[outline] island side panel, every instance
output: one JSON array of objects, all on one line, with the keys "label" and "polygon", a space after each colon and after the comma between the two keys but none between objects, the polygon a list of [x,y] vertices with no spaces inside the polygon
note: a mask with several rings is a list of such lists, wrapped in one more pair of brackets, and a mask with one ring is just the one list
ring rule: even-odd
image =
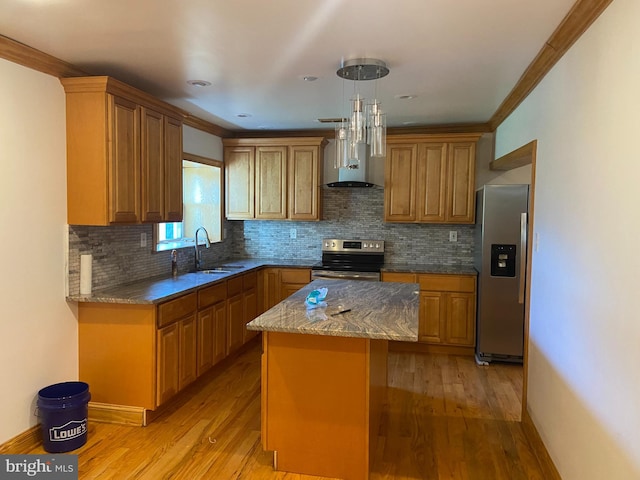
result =
[{"label": "island side panel", "polygon": [[368,365],[369,390],[368,388],[369,396],[368,400],[369,408],[369,470],[371,467],[378,444],[380,424],[383,410],[387,401],[388,361],[388,346],[389,342],[386,340],[370,340],[367,367]]},{"label": "island side panel", "polygon": [[[379,384],[383,374],[377,371],[382,357],[386,355],[386,341],[376,341],[372,352],[370,339],[273,332],[264,332],[263,381],[263,443],[265,449],[277,452],[276,468],[283,471],[345,479],[368,479],[371,441],[369,427],[370,415],[379,416],[381,395],[379,386],[370,395],[371,377]],[[371,363],[371,352],[377,360]],[[376,411],[370,412],[370,401]]]},{"label": "island side panel", "polygon": [[88,383],[93,402],[140,407],[152,410],[155,408],[155,357],[156,309],[154,305],[129,305],[102,303],[80,303],[79,308],[79,379]]}]

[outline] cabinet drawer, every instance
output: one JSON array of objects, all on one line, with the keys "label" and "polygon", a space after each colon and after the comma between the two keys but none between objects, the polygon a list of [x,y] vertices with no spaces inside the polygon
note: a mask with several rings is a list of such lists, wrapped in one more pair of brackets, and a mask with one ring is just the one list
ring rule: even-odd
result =
[{"label": "cabinet drawer", "polygon": [[243,289],[243,280],[242,276],[238,276],[227,280],[227,297],[231,297],[236,295],[242,293]]},{"label": "cabinet drawer", "polygon": [[475,292],[476,280],[474,276],[462,275],[430,274],[418,275],[420,290],[425,291],[438,291],[461,292],[467,292],[471,293]]},{"label": "cabinet drawer", "polygon": [[281,275],[281,283],[294,283],[303,284],[310,283],[311,279],[311,274],[309,269],[281,269],[280,273]]},{"label": "cabinet drawer", "polygon": [[247,289],[255,288],[257,285],[257,272],[249,272],[251,273],[247,273],[242,277],[243,279],[243,286],[244,290],[249,290]]},{"label": "cabinet drawer", "polygon": [[382,272],[382,281],[389,282],[412,283],[417,283],[416,275],[412,273],[385,272]]},{"label": "cabinet drawer", "polygon": [[193,313],[196,311],[197,303],[197,297],[196,293],[191,293],[186,295],[159,305],[158,308],[158,329],[188,315]]},{"label": "cabinet drawer", "polygon": [[227,285],[225,281],[218,284],[203,288],[198,291],[198,309],[202,309],[219,302],[226,300],[227,294]]}]

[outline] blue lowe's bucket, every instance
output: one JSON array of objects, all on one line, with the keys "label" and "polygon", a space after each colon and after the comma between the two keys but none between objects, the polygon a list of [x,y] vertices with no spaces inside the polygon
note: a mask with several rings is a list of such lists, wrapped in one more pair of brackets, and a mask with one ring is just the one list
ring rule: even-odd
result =
[{"label": "blue lowe's bucket", "polygon": [[60,453],[74,450],[85,444],[87,440],[88,414],[88,403],[91,397],[88,384],[83,382],[65,382],[48,386],[39,391],[37,403],[41,420],[41,424],[44,450],[51,453]]}]

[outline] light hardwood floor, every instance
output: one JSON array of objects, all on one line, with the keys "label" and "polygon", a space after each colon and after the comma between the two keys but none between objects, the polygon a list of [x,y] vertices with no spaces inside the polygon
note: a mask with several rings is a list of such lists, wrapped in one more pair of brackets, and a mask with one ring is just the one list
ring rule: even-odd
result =
[{"label": "light hardwood floor", "polygon": [[[500,365],[477,367],[471,357],[390,352],[388,404],[380,429],[380,441],[371,474],[371,480],[394,479],[541,480],[545,478],[525,438],[519,423],[522,370],[520,366]],[[272,454],[262,451],[260,439],[260,346],[256,341],[244,352],[217,372],[207,375],[191,387],[156,420],[145,428],[120,426],[90,422],[87,444],[78,450],[80,479],[140,479],[229,480],[242,479],[317,480],[321,478],[272,471]],[[36,449],[25,453],[43,453],[43,449]]]}]

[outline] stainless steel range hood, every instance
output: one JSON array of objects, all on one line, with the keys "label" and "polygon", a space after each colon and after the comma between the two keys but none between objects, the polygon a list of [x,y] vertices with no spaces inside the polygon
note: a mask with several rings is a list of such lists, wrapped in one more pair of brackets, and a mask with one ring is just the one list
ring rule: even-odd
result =
[{"label": "stainless steel range hood", "polygon": [[324,151],[324,185],[331,187],[345,187],[350,188],[384,186],[384,158],[371,158],[368,153],[368,147],[365,143],[361,146],[360,157],[365,159],[360,162],[359,168],[344,168],[334,169],[335,151],[335,140],[330,140]]}]

